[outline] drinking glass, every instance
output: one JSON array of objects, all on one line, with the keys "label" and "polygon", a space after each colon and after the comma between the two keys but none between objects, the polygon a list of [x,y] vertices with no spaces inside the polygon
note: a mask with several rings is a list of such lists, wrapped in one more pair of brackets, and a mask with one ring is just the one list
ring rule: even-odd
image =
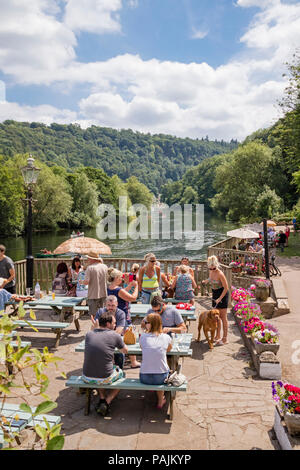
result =
[{"label": "drinking glass", "polygon": [[26,288],[26,295],[29,296],[31,295],[31,288]]}]

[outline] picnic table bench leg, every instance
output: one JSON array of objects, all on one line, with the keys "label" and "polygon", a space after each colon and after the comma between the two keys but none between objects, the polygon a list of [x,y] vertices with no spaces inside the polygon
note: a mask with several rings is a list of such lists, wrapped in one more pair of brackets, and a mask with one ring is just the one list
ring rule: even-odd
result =
[{"label": "picnic table bench leg", "polygon": [[173,420],[174,410],[174,403],[176,396],[176,391],[175,391],[166,392],[169,394],[169,416],[170,420]]},{"label": "picnic table bench leg", "polygon": [[92,389],[88,388],[86,390],[86,400],[85,411],[85,415],[89,415],[90,409],[91,395]]},{"label": "picnic table bench leg", "polygon": [[53,329],[54,333],[56,333],[55,348],[57,348],[58,347],[61,335],[62,330],[61,328],[57,329],[59,328],[55,329]]}]

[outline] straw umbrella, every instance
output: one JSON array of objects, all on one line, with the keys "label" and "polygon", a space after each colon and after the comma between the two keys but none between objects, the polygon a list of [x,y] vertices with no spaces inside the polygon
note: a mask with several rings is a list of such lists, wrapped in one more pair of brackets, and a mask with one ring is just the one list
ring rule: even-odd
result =
[{"label": "straw umbrella", "polygon": [[87,254],[93,252],[100,254],[111,255],[112,253],[110,247],[104,243],[100,241],[93,238],[85,237],[79,237],[75,238],[71,238],[67,240],[61,244],[54,250],[54,254],[76,253],[77,254]]},{"label": "straw umbrella", "polygon": [[[267,220],[267,226],[270,227],[275,227],[277,225],[274,221],[270,220]],[[262,227],[263,223],[262,221],[260,225],[261,225]]]}]

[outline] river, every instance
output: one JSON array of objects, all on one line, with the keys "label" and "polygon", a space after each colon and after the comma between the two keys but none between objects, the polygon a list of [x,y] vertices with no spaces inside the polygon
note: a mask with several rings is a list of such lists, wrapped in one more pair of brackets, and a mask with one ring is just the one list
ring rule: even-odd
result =
[{"label": "river", "polygon": [[[207,253],[207,247],[226,237],[226,232],[236,227],[233,223],[227,222],[223,219],[217,216],[210,214],[204,214],[204,227],[203,246],[196,241],[190,240],[186,241],[182,239],[153,239],[149,232],[149,238],[145,240],[132,240],[130,237],[124,240],[116,239],[117,240],[108,239],[103,241],[110,246],[112,253],[111,257],[124,258],[143,258],[146,253],[153,252],[160,259],[179,259],[184,256],[188,256],[191,259],[195,259],[199,260],[206,259]],[[40,252],[40,250],[46,248],[52,251],[60,244],[70,237],[71,230],[58,230],[53,232],[37,232],[33,234],[33,255]],[[0,238],[0,244],[6,245],[6,254],[15,261],[25,259],[26,255],[26,237],[12,237],[10,238]],[[98,239],[96,229],[84,230],[85,236]]]}]

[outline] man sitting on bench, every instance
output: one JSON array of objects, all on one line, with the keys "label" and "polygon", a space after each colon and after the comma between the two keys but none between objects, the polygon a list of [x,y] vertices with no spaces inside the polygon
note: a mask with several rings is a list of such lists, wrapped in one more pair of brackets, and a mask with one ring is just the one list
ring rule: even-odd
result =
[{"label": "man sitting on bench", "polygon": [[[147,314],[153,313],[157,313],[161,315],[163,329],[163,333],[171,334],[172,333],[186,333],[187,329],[185,324],[181,315],[178,311],[174,306],[167,306],[163,299],[159,296],[154,296],[151,302],[151,306],[152,308],[148,310]],[[143,320],[141,324],[142,328],[145,328],[145,321]]]},{"label": "man sitting on bench", "polygon": [[[124,377],[123,371],[117,366],[113,366],[114,352],[115,348],[118,348],[120,352],[125,354],[129,351],[125,345],[121,336],[114,331],[116,323],[115,316],[105,311],[98,319],[99,327],[88,332],[85,339],[85,345],[83,371],[82,379],[87,383],[99,385],[104,384],[109,384],[114,382],[120,378]],[[96,407],[97,413],[105,416],[109,410],[111,403],[120,391],[116,389],[112,390],[105,397],[105,389],[98,389],[100,399]]]}]

